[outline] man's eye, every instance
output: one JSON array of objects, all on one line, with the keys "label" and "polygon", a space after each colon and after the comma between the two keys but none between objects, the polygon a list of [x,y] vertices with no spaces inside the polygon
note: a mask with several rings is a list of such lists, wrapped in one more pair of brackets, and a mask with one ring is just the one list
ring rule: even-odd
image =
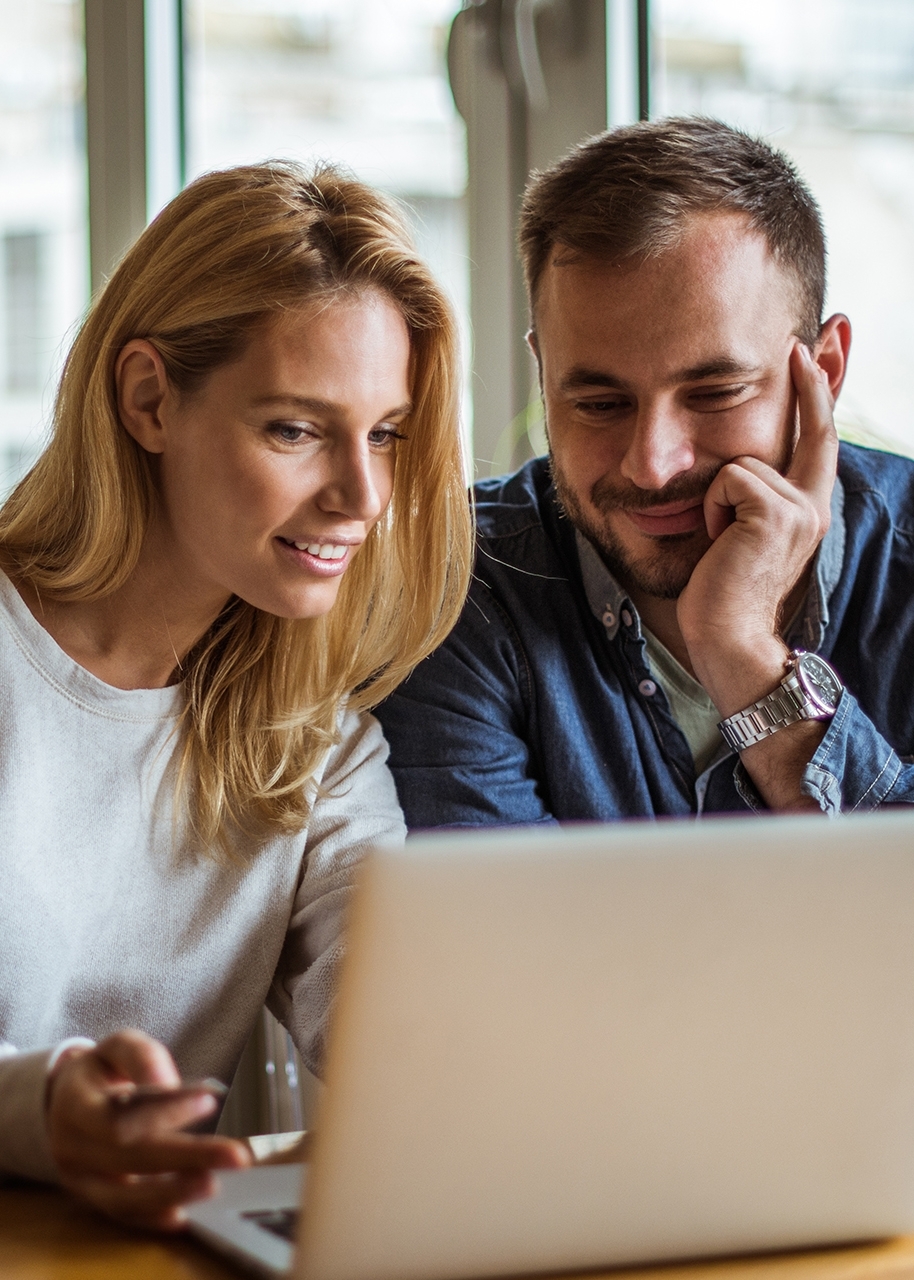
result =
[{"label": "man's eye", "polygon": [[616,412],[627,407],[628,402],[621,399],[605,399],[597,401],[578,402],[577,407],[581,412],[595,414],[601,414],[605,413]]},{"label": "man's eye", "polygon": [[737,386],[695,389],[691,394],[692,399],[701,402],[716,405],[737,399],[747,391],[746,385]]}]

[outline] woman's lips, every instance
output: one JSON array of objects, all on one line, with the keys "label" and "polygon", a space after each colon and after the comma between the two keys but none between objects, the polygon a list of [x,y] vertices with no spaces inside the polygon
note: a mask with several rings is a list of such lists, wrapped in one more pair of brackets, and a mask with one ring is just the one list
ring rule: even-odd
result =
[{"label": "woman's lips", "polygon": [[672,504],[668,507],[650,508],[641,511],[625,508],[624,514],[640,533],[652,536],[658,536],[688,533],[704,527],[703,501],[699,501],[688,505]]},{"label": "woman's lips", "polygon": [[[295,559],[300,566],[321,577],[333,577],[342,574],[347,567],[355,547],[351,545],[333,544],[331,556],[315,554],[307,547],[322,545],[318,544],[290,542],[282,537],[276,540],[286,553]],[[329,550],[331,544],[324,544]]]}]

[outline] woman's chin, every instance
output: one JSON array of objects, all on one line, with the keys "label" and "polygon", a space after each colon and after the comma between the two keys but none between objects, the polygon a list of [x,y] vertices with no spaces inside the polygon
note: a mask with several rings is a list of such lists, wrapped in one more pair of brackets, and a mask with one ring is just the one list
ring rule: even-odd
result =
[{"label": "woman's chin", "polygon": [[239,597],[255,608],[274,616],[290,620],[302,620],[324,616],[332,609],[338,597],[341,577],[313,583],[294,591],[265,592],[262,587],[258,590],[249,592],[238,592]]}]

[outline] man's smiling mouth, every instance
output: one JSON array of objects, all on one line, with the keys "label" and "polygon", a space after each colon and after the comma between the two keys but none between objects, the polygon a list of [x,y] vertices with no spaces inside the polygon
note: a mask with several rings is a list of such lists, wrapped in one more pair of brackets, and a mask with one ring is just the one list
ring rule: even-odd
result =
[{"label": "man's smiling mouth", "polygon": [[649,507],[641,510],[623,507],[623,513],[640,533],[652,536],[688,533],[705,528],[703,502],[686,504],[682,503],[671,504],[666,508]]}]

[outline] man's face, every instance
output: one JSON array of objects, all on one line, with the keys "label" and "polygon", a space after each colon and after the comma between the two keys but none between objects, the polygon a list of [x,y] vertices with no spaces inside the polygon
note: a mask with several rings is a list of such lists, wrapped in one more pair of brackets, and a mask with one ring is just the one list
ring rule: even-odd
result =
[{"label": "man's face", "polygon": [[720,466],[741,455],[751,455],[784,472],[795,444],[795,395],[788,367],[798,318],[795,282],[776,264],[764,240],[740,215],[718,214],[694,217],[675,247],[634,267],[621,268],[597,259],[575,259],[557,247],[541,279],[534,340],[540,363],[553,468],[559,496],[571,519],[601,551],[609,568],[625,587],[665,599],[679,596],[709,544],[701,503]]}]

